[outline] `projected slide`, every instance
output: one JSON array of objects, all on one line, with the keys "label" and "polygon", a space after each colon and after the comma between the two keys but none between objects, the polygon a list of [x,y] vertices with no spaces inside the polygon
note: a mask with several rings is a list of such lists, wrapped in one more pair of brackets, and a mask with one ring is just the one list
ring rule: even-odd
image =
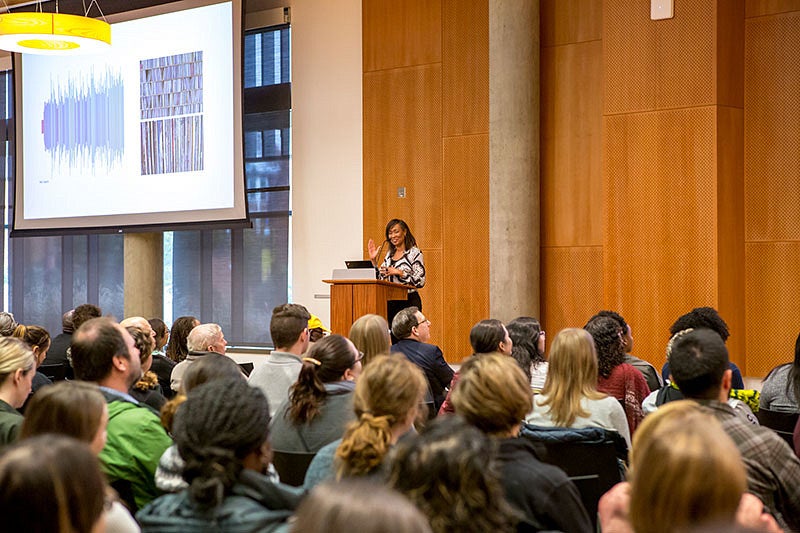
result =
[{"label": "projected slide", "polygon": [[159,174],[203,170],[203,72],[202,51],[152,59],[141,62],[141,126],[142,174]]},{"label": "projected slide", "polygon": [[100,167],[110,172],[120,165],[124,149],[124,133],[123,124],[124,87],[119,71],[106,71],[99,75],[93,72],[86,78],[69,77],[59,82],[50,82],[50,95],[43,105],[42,133],[45,150],[50,154],[53,167],[61,170],[65,165],[71,169],[82,166]]},{"label": "projected slide", "polygon": [[79,227],[177,223],[214,220],[233,220],[246,218],[241,135],[241,80],[239,68],[241,34],[233,29],[241,20],[230,1],[112,23],[112,48],[108,53],[62,57],[26,54],[19,56],[17,118],[18,155],[15,228]]}]

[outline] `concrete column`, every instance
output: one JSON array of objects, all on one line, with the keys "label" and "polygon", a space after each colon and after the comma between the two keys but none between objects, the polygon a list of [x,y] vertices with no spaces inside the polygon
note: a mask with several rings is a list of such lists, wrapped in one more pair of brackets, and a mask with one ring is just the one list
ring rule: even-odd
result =
[{"label": "concrete column", "polygon": [[489,106],[490,128],[489,140],[490,248],[490,317],[506,320],[522,315],[539,316],[540,271],[540,227],[539,206],[540,128],[539,109],[540,55],[539,0],[489,0]]},{"label": "concrete column", "polygon": [[130,233],[124,235],[124,311],[125,317],[134,316],[142,316],[146,318],[163,316],[163,233],[158,233]]}]

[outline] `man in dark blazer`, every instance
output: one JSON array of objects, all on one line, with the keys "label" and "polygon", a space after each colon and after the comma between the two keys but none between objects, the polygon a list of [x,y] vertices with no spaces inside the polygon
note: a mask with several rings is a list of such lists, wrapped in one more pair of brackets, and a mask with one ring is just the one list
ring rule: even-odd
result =
[{"label": "man in dark blazer", "polygon": [[429,397],[425,399],[428,404],[431,416],[435,416],[444,400],[447,388],[452,380],[454,372],[444,359],[441,349],[437,346],[427,342],[430,338],[430,323],[417,307],[412,306],[402,310],[395,316],[392,322],[392,333],[400,340],[390,348],[392,352],[400,352],[419,367],[424,373],[429,385]]}]

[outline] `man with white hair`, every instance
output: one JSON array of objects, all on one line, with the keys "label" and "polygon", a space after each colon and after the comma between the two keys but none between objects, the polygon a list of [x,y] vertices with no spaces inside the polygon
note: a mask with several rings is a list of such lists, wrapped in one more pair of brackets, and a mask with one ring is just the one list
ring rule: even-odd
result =
[{"label": "man with white hair", "polygon": [[183,376],[187,368],[197,360],[210,354],[224,355],[226,350],[227,342],[220,326],[214,323],[206,323],[197,326],[191,330],[187,338],[187,347],[189,351],[186,359],[175,366],[172,371],[170,387],[174,391],[179,391]]}]

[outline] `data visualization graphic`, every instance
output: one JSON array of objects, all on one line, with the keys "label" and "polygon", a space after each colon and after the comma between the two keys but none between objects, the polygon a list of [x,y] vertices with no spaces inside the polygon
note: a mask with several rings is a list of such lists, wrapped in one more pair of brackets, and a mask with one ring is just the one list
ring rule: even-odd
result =
[{"label": "data visualization graphic", "polygon": [[44,101],[41,131],[46,152],[50,155],[54,168],[74,169],[87,166],[105,168],[108,172],[120,163],[124,150],[124,89],[122,77],[118,71],[106,70],[99,74],[94,70],[87,76],[70,77],[58,81],[50,80],[50,97]]},{"label": "data visualization graphic", "polygon": [[141,149],[141,174],[146,175],[195,171],[203,171],[203,51],[196,51],[140,61]]}]

